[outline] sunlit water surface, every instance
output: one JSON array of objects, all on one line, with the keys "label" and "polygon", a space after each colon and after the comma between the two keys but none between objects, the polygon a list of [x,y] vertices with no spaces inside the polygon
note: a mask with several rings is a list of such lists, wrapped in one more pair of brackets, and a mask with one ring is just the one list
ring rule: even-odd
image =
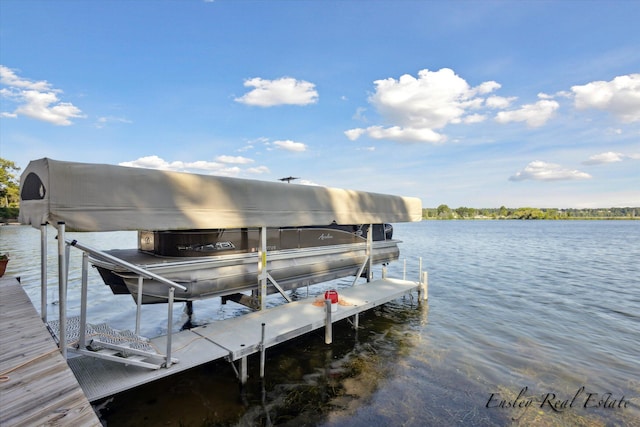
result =
[{"label": "sunlit water surface", "polygon": [[[609,425],[640,425],[640,221],[427,221],[395,225],[395,237],[401,239],[401,258],[407,260],[406,277],[415,281],[419,275],[419,257],[429,274],[429,301],[420,305],[415,297],[407,297],[362,314],[357,332],[345,321],[335,326],[332,346],[325,345],[323,330],[268,350],[265,383],[259,381],[259,359],[249,358],[250,381],[242,391],[228,362],[215,362],[96,403],[96,409],[107,426],[168,425],[196,426],[241,425],[339,426],[508,425],[590,426]],[[39,310],[40,306],[40,232],[29,227],[3,226],[0,251],[12,253],[7,275],[17,276]],[[117,329],[134,329],[135,306],[130,296],[114,296],[91,269],[89,320],[96,323],[106,321]],[[136,247],[135,232],[68,234],[73,238],[100,249]],[[247,310],[231,303],[225,306],[215,299],[195,302],[195,322],[203,324],[241,314]],[[57,251],[54,229],[49,228],[49,280],[47,312],[50,318],[57,317]],[[144,306],[142,334],[149,337],[166,333],[166,305]],[[70,314],[79,312],[80,252],[72,250],[68,309]],[[319,294],[330,287],[350,286],[350,278],[297,291],[300,297]],[[182,304],[176,304],[173,329],[179,330],[186,319]],[[404,264],[400,261],[389,266],[390,277],[402,277]],[[272,296],[269,303],[279,305],[281,298]]]}]

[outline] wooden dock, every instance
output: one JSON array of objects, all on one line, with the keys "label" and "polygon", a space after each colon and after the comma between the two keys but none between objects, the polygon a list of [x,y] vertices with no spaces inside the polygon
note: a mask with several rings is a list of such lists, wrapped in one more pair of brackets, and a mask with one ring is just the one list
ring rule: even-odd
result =
[{"label": "wooden dock", "polygon": [[28,296],[24,291],[16,278],[0,277],[0,426],[40,426],[45,425],[102,426],[74,375],[67,364]]}]

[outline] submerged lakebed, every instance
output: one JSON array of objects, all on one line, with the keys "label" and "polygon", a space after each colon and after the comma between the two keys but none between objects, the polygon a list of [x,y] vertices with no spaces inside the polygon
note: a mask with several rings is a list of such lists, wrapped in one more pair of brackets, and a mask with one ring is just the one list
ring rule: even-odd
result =
[{"label": "submerged lakebed", "polygon": [[[429,301],[419,304],[416,297],[400,299],[362,314],[357,332],[346,321],[335,324],[332,345],[325,345],[322,330],[268,349],[265,382],[260,382],[258,357],[249,357],[249,382],[242,391],[229,362],[214,362],[103,400],[94,407],[108,426],[161,425],[205,426],[230,425],[323,425],[327,426],[444,425],[637,425],[640,418],[640,266],[640,221],[424,221],[420,223],[396,224],[394,236],[402,240],[401,259],[407,258],[407,278],[418,279],[418,256],[429,273]],[[2,249],[12,254],[7,274],[20,277],[35,306],[39,309],[39,231],[28,227],[2,226]],[[90,300],[89,314],[91,321],[109,321],[114,328],[132,329],[136,308],[130,296],[114,296],[92,270],[90,290],[98,296]],[[98,248],[136,247],[136,233],[77,233],[72,237]],[[245,312],[232,302],[224,307],[215,299],[195,302],[196,323],[209,323]],[[166,306],[144,307],[142,335],[152,336],[164,333]],[[71,260],[69,313],[79,309],[79,273],[79,262]],[[57,316],[54,242],[50,255],[49,316]],[[329,287],[350,286],[351,279],[312,288],[318,294]],[[402,277],[402,261],[389,265],[390,277]],[[182,304],[176,304],[175,328],[185,320]]]}]

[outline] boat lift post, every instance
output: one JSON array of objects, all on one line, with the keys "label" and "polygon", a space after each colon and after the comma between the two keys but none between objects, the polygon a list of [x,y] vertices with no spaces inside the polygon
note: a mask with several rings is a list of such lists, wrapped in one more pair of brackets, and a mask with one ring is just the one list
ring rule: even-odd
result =
[{"label": "boat lift post", "polygon": [[352,286],[355,286],[358,280],[362,275],[366,267],[367,269],[367,282],[371,282],[373,275],[372,271],[373,261],[372,257],[373,249],[372,251],[373,241],[372,235],[373,225],[369,223],[369,231],[367,235],[366,246],[366,250],[365,252],[366,256],[365,260],[360,267],[352,282]]},{"label": "boat lift post", "polygon": [[260,350],[260,378],[264,380],[265,374],[265,362],[266,362],[265,358],[266,354],[265,355],[266,350],[265,343],[265,330],[266,324],[263,322],[261,325],[261,340],[259,348]]},{"label": "boat lift post", "polygon": [[428,298],[428,273],[429,272],[426,271],[422,272],[422,275],[420,283],[420,295],[421,299],[426,301]]},{"label": "boat lift post", "polygon": [[325,309],[326,313],[325,322],[325,344],[332,344],[332,324],[331,305],[332,303],[330,299],[325,299]]},{"label": "boat lift post", "polygon": [[367,262],[367,282],[371,282],[373,275],[373,247],[372,249],[373,243],[373,224],[368,224],[367,243],[367,248],[366,252],[368,261]]},{"label": "boat lift post", "polygon": [[65,360],[67,356],[66,339],[66,323],[67,325],[66,310],[67,282],[67,271],[66,266],[67,264],[65,242],[65,223],[61,220],[58,224],[58,265],[59,315],[59,347],[63,357]]},{"label": "boat lift post", "polygon": [[260,302],[260,310],[264,310],[266,306],[267,288],[267,280],[268,280],[266,267],[267,265],[267,228],[264,226],[260,228],[260,242],[258,252],[258,276],[260,292],[259,294]]},{"label": "boat lift post", "polygon": [[79,333],[78,348],[86,348],[87,344],[86,339],[87,308],[88,286],[88,254],[83,251],[82,255],[81,298],[80,326]]},{"label": "boat lift post", "polygon": [[48,264],[47,261],[48,257],[47,248],[47,224],[46,222],[40,225],[41,235],[41,317],[44,323],[47,323],[47,284],[48,280],[47,273],[47,268]]}]

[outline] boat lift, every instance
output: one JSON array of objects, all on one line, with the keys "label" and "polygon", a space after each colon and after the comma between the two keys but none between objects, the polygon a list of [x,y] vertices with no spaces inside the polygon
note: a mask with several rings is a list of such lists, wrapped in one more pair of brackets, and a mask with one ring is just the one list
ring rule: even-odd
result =
[{"label": "boat lift", "polygon": [[[97,249],[65,237],[65,223],[60,221],[57,225],[58,262],[59,320],[47,322],[46,262],[47,256],[47,224],[41,224],[41,257],[42,263],[41,276],[42,289],[41,294],[42,320],[49,325],[52,333],[57,339],[62,356],[67,358],[67,351],[86,356],[151,369],[169,368],[179,360],[172,357],[174,289],[185,289],[181,285],[136,265],[127,262]],[[107,260],[139,275],[139,281],[135,327],[135,333],[116,331],[105,325],[97,326],[89,323],[87,319],[88,281],[89,256]],[[167,289],[167,330],[165,354],[160,354],[151,346],[147,344],[147,339],[140,336],[140,330],[143,286],[144,279],[153,279],[165,285]],[[71,246],[82,251],[81,294],[80,316],[68,317],[66,301],[69,259]],[[256,256],[260,265],[257,279],[260,304],[259,311],[265,310],[268,283],[277,289],[289,304],[292,300],[270,275],[267,269],[266,226],[261,231],[261,247]],[[246,356],[252,352],[248,348],[246,354],[237,355],[240,360],[240,370],[235,368],[233,354],[228,357],[241,383],[246,382],[247,377]],[[332,341],[332,318],[331,301],[327,299],[325,303],[325,342],[329,345]],[[366,259],[360,267],[352,285],[354,285],[367,268],[367,283],[372,280],[372,268],[370,250],[368,250]],[[261,355],[260,372],[264,377],[265,343],[265,323],[262,323],[261,339],[258,348]],[[427,299],[427,272],[421,272],[421,279],[417,288],[421,299]],[[352,325],[357,329],[359,321],[359,311],[353,315]],[[370,249],[372,242],[370,232],[366,246]],[[386,278],[386,267],[383,271],[383,278]],[[419,270],[423,271],[421,259]],[[70,338],[70,331],[76,332]]]},{"label": "boat lift", "polygon": [[[417,198],[315,186],[306,186],[125,167],[112,165],[65,162],[45,158],[32,161],[21,175],[21,197],[20,222],[41,229],[41,316],[56,338],[60,350],[91,401],[216,359],[227,358],[232,364],[240,359],[240,380],[246,382],[246,356],[260,352],[262,374],[266,348],[325,326],[325,342],[330,343],[332,323],[352,317],[357,328],[359,313],[417,290],[421,300],[427,299],[427,275],[420,264],[418,281],[388,279],[384,268],[381,280],[372,280],[372,233],[368,233],[365,256],[351,287],[341,290],[355,303],[332,314],[325,300],[326,310],[313,306],[308,300],[293,301],[268,271],[267,227],[297,227],[322,224],[373,224],[421,221],[423,204]],[[259,301],[258,311],[222,321],[224,327],[200,327],[173,333],[173,314],[174,292],[185,289],[182,285],[137,265],[66,237],[66,231],[88,232],[138,230],[194,230],[244,228],[260,229],[260,239],[255,260],[258,264],[255,293]],[[114,330],[107,325],[88,323],[87,314],[89,257],[106,260],[138,276],[135,332]],[[144,279],[166,286],[167,298],[167,335],[148,339],[139,336]],[[59,313],[58,320],[47,321],[47,223],[57,228]],[[71,247],[82,250],[81,304],[79,316],[67,317],[67,285]],[[270,284],[286,299],[287,303],[266,309],[266,300]],[[367,285],[356,286],[356,280],[367,270]],[[79,353],[80,357],[67,358],[67,350]],[[80,380],[100,373],[100,379]]]}]

